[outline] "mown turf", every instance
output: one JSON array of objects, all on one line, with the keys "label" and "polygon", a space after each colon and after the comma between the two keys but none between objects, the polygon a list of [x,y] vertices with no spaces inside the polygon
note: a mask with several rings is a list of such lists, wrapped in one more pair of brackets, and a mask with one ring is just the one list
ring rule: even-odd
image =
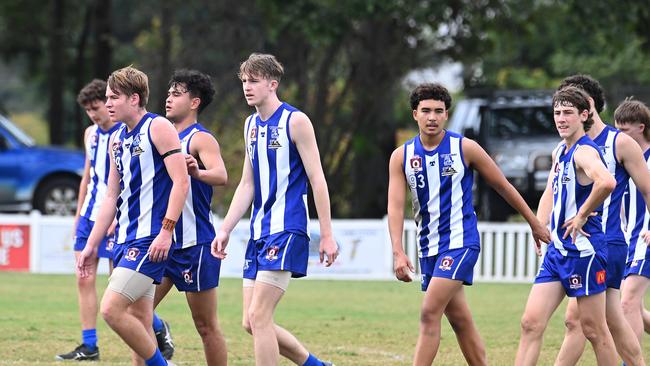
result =
[{"label": "mown turf", "polygon": [[[276,322],[294,333],[312,352],[341,366],[346,365],[409,365],[418,335],[419,308],[422,297],[418,284],[405,284],[394,281],[320,281],[298,280],[292,282],[277,312]],[[0,365],[62,365],[54,360],[54,354],[69,351],[78,344],[80,337],[75,282],[73,275],[43,275],[8,273],[0,273]],[[479,284],[465,289],[476,322],[487,347],[489,362],[493,365],[513,365],[519,337],[519,321],[531,285]],[[254,365],[251,337],[241,329],[241,280],[222,278],[219,290],[219,313],[220,323],[227,340],[230,365]],[[183,295],[172,291],[159,308],[159,315],[170,322],[177,350],[174,360],[178,365],[200,365],[204,364],[201,341],[195,331]],[[129,365],[129,350],[101,319],[97,322],[100,341],[101,361],[92,365]],[[549,324],[539,365],[552,365],[563,336],[563,304]],[[445,324],[440,348],[435,365],[463,365],[464,361],[450,327]],[[596,361],[589,346],[579,365],[594,365]],[[99,277],[98,285],[102,293],[107,281],[107,277]],[[646,341],[645,352],[646,360],[650,360],[650,348]],[[286,360],[280,365],[291,365]]]}]

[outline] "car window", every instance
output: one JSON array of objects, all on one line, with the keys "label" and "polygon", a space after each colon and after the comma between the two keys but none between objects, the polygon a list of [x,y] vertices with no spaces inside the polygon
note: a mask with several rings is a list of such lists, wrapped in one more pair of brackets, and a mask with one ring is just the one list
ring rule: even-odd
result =
[{"label": "car window", "polygon": [[546,107],[525,107],[521,108],[512,108],[494,109],[487,111],[488,133],[488,137],[499,138],[532,137],[553,135],[557,134],[553,118],[553,112],[552,108]]}]

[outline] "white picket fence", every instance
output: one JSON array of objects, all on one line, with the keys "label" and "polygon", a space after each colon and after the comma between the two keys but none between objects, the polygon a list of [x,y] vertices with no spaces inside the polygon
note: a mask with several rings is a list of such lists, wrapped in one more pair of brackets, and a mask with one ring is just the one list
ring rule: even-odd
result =
[{"label": "white picket fence", "polygon": [[[478,228],[481,238],[481,251],[474,270],[474,280],[481,282],[531,283],[534,279],[542,258],[537,256],[529,227],[526,223],[503,223],[479,222]],[[419,266],[415,226],[412,221],[406,221],[405,225],[404,242],[406,252],[416,267],[419,275]],[[542,244],[543,250],[546,245]]]},{"label": "white picket fence", "polygon": [[[0,271],[12,269],[17,260],[24,265],[21,270],[39,273],[72,273],[74,269],[74,258],[72,244],[72,217],[41,216],[37,211],[27,215],[14,215],[0,214]],[[388,231],[387,218],[370,220],[333,220],[333,233],[341,248],[339,258],[333,267],[325,268],[318,260],[318,244],[315,240],[310,245],[309,278],[334,279],[394,279],[392,264],[392,249]],[[542,258],[536,256],[528,225],[521,223],[496,223],[480,222],[478,226],[481,237],[481,251],[474,273],[474,281],[493,282],[509,282],[532,283]],[[228,259],[222,263],[221,275],[227,277],[240,277],[244,253],[249,234],[247,220],[242,220],[231,235]],[[406,220],[404,236],[405,251],[419,271],[415,226],[412,220]],[[316,239],[319,225],[315,219],[310,223],[312,239]],[[100,272],[105,273],[105,266],[101,265]],[[220,224],[220,219],[214,221],[217,228]]]}]

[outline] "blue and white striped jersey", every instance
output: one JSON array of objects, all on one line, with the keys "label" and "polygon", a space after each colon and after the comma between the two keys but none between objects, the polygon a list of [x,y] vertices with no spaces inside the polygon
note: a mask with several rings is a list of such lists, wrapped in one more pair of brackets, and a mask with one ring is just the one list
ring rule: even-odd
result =
[{"label": "blue and white striped jersey", "polygon": [[558,250],[563,256],[584,257],[592,255],[600,248],[606,244],[601,218],[602,212],[602,205],[596,209],[597,215],[589,217],[582,229],[591,236],[588,237],[579,233],[576,237],[576,242],[572,243],[572,236],[562,239],[566,229],[562,228],[566,220],[570,219],[575,216],[591,192],[594,184],[582,185],[577,181],[574,153],[578,147],[593,148],[600,154],[598,147],[586,134],[578,140],[568,151],[565,143],[560,144],[555,151],[553,186],[553,209],[551,217],[551,234],[554,248]]},{"label": "blue and white striped jersey", "polygon": [[620,131],[606,124],[605,129],[593,140],[600,150],[608,170],[616,178],[616,187],[609,197],[604,201],[603,206],[602,225],[606,235],[608,245],[627,245],[621,222],[621,204],[624,192],[626,191],[630,176],[623,166],[616,160],[616,140]]},{"label": "blue and white striped jersey", "polygon": [[[628,191],[625,197],[625,211],[627,215],[627,226],[625,234],[629,244],[629,248],[627,261],[642,260],[650,257],[650,248],[645,242],[641,234],[649,229],[650,215],[647,210],[643,195],[637,188],[633,180],[629,179]],[[643,153],[648,167],[650,170],[650,148]]]},{"label": "blue and white striped jersey", "polygon": [[110,167],[109,144],[112,134],[120,128],[121,123],[117,123],[111,129],[104,131],[95,124],[91,128],[90,132],[85,142],[86,156],[89,160],[90,164],[89,179],[87,186],[87,191],[80,212],[80,216],[92,221],[96,221],[100,206],[106,193]]},{"label": "blue and white striped jersey", "polygon": [[[175,227],[176,248],[187,248],[199,244],[210,244],[215,236],[215,232],[212,213],[210,207],[213,194],[213,189],[210,185],[190,176],[190,187],[183,208],[182,213]],[[190,145],[192,137],[198,132],[210,132],[200,124],[195,123],[179,133],[183,153],[190,156]],[[204,169],[201,165],[199,168]]]},{"label": "blue and white striped jersey", "polygon": [[420,257],[433,256],[451,249],[467,247],[480,250],[480,239],[477,227],[477,220],[472,201],[473,171],[465,165],[462,148],[462,136],[446,130],[445,135],[437,148],[431,151],[424,150],[419,135],[404,143],[404,159],[403,164],[406,179],[411,192],[414,216],[417,227],[417,236]]},{"label": "blue and white striped jersey", "polygon": [[293,232],[308,235],[307,227],[308,223],[307,192],[308,179],[296,145],[291,141],[289,123],[292,113],[299,111],[288,103],[283,103],[267,121],[262,121],[257,113],[250,116],[246,121],[245,132],[247,149],[253,172],[255,189],[250,223],[251,237],[256,240],[269,235],[282,232]]},{"label": "blue and white striped jersey", "polygon": [[117,201],[117,210],[116,243],[120,244],[142,238],[153,238],[160,232],[167,208],[172,182],[165,168],[162,157],[153,144],[150,134],[150,127],[153,119],[159,116],[152,113],[146,113],[132,131],[127,131],[127,126],[123,125],[117,132],[112,147],[113,158],[120,176],[120,194]]}]

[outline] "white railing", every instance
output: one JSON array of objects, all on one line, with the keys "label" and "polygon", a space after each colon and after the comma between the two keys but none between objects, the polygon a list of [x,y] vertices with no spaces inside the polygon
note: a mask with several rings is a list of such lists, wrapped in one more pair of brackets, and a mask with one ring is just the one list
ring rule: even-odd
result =
[{"label": "white railing", "polygon": [[[72,273],[74,269],[72,234],[72,217],[42,216],[36,212],[26,215],[12,215],[0,214],[0,270],[19,270],[40,273]],[[340,246],[339,260],[331,267],[325,268],[318,262],[318,243],[312,241],[310,248],[309,277],[333,279],[394,279],[392,264],[392,252],[386,218],[379,220],[333,220],[333,233]],[[475,267],[474,280],[486,282],[514,282],[531,283],[535,276],[541,259],[536,256],[528,225],[521,223],[493,223],[481,222],[478,227],[481,237],[481,253]],[[228,259],[222,264],[221,273],[224,277],[240,277],[244,251],[248,238],[248,220],[241,220],[231,235]],[[406,220],[404,238],[405,251],[419,272],[419,265],[415,226],[412,220]],[[311,223],[312,239],[318,231],[318,222],[314,219]],[[103,264],[99,272],[106,273]],[[214,226],[219,226],[221,221],[217,219]]]}]

